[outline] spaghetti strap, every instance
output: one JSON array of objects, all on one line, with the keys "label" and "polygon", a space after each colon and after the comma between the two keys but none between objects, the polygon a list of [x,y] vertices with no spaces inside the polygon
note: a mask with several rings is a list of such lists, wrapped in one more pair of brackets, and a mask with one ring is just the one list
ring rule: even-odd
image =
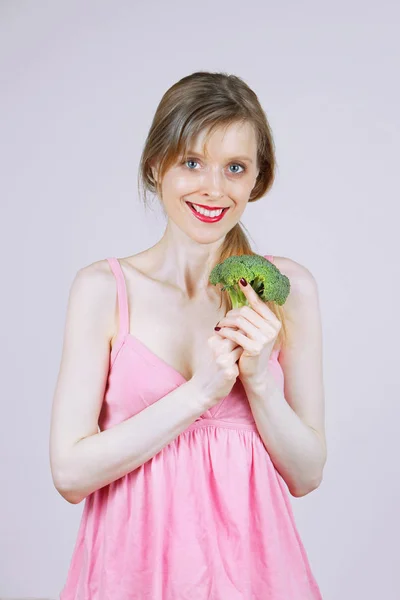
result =
[{"label": "spaghetti strap", "polygon": [[126,336],[129,332],[129,313],[127,292],[125,279],[119,260],[114,257],[107,258],[107,259],[107,260],[116,279],[117,289],[119,320],[119,328],[118,335]]}]

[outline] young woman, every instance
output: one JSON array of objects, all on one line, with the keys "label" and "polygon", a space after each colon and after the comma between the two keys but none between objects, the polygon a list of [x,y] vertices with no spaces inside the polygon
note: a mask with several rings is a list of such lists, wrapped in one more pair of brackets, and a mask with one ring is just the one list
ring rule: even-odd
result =
[{"label": "young woman", "polygon": [[55,487],[70,504],[85,501],[81,524],[61,600],[280,600],[312,600],[322,598],[294,520],[288,493],[298,498],[317,488],[321,481],[326,458],[321,324],[317,284],[309,270],[290,258],[265,256],[290,278],[291,290],[285,305],[262,302],[250,285],[241,285],[250,305],[234,310],[227,293],[208,283],[212,268],[228,256],[254,253],[239,221],[248,203],[263,198],[273,182],[275,170],[274,144],[267,118],[254,92],[238,77],[221,73],[197,72],[178,81],[165,93],[158,107],[143,150],[139,175],[144,189],[157,195],[168,222],[163,236],[155,245],[129,257],[100,260],[77,271],[70,291],[61,364],[53,402],[50,443],[51,468]]}]

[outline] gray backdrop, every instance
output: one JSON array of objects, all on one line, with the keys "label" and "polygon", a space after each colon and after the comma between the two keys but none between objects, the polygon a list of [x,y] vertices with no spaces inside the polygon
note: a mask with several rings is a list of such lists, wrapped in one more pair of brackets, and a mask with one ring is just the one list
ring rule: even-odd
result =
[{"label": "gray backdrop", "polygon": [[84,504],[70,505],[53,488],[48,456],[50,411],[61,354],[64,319],[70,285],[78,269],[101,258],[133,254],[156,243],[165,228],[161,209],[145,214],[137,193],[137,167],[144,140],[161,96],[178,79],[197,70],[226,71],[241,76],[256,91],[270,121],[276,142],[278,172],[275,186],[265,198],[247,207],[243,218],[257,252],[291,257],[311,270],[319,285],[324,334],[324,371],[328,456],[321,488],[302,498],[291,498],[297,524],[325,600],[394,600],[400,598],[399,565],[400,518],[399,513],[399,246],[399,6],[390,1],[282,2],[148,2],[1,1],[0,8],[1,279],[2,391],[1,401],[0,596],[57,598],[65,580]]}]

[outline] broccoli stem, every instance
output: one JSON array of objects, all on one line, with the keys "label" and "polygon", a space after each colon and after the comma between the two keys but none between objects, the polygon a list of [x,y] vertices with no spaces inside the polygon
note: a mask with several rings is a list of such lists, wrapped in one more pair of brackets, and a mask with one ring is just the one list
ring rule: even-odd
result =
[{"label": "broccoli stem", "polygon": [[227,290],[230,296],[232,304],[232,309],[236,308],[240,308],[240,307],[245,305],[249,305],[249,303],[246,297],[238,285],[228,288],[228,290]]}]

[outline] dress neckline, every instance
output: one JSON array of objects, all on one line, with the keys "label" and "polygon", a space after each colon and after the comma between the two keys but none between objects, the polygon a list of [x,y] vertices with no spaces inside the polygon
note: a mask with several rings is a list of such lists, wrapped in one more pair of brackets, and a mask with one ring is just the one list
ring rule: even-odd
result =
[{"label": "dress neckline", "polygon": [[[156,367],[157,362],[162,364],[171,371],[175,373],[183,382],[191,381],[188,379],[172,365],[165,360],[148,347],[145,343],[132,333],[128,332],[128,333],[117,336],[112,347],[111,354],[115,353],[125,341],[129,340],[133,346],[139,346],[143,354],[143,351],[151,363]],[[279,353],[279,350],[273,350],[270,357],[270,360],[276,359]],[[117,354],[114,354],[113,361],[114,362]]]}]

